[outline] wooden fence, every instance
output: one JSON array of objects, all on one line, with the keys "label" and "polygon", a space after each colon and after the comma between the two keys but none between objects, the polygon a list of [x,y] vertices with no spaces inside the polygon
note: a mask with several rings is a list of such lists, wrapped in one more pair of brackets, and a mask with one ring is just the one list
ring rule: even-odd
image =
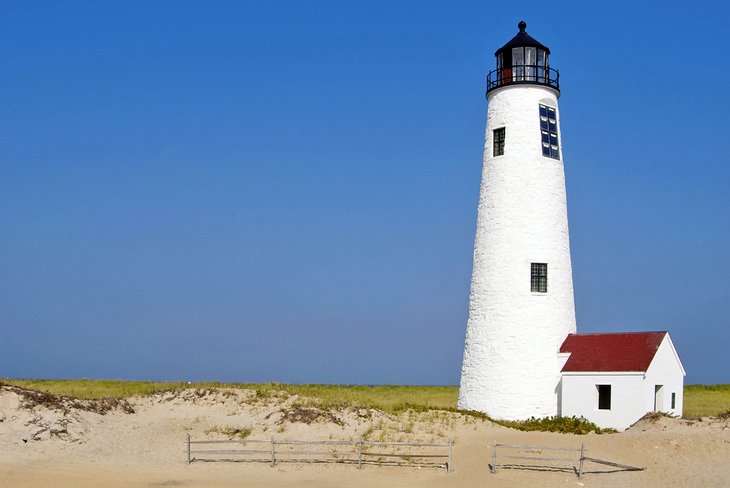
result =
[{"label": "wooden fence", "polygon": [[[442,443],[376,442],[366,441],[361,438],[355,441],[341,440],[318,441],[296,440],[277,440],[273,436],[268,440],[243,439],[239,440],[193,440],[187,435],[187,464],[198,461],[212,462],[217,461],[242,462],[267,462],[274,466],[280,462],[338,463],[357,464],[359,469],[365,464],[444,467],[448,474],[452,469],[452,452],[453,442]],[[407,452],[397,452],[406,448]]]},{"label": "wooden fence", "polygon": [[[571,470],[576,472],[578,478],[582,478],[584,474],[584,465],[586,461],[618,468],[629,471],[640,471],[646,468],[630,466],[586,456],[587,449],[583,442],[579,448],[568,448],[545,446],[511,445],[507,444],[498,444],[494,439],[492,453],[492,462],[489,469],[492,474],[496,473],[498,448],[505,449],[517,450],[521,455],[501,455],[500,459],[519,460],[519,463],[501,464],[506,467],[528,469],[538,469]],[[570,453],[576,453],[571,457],[556,457],[552,456],[546,457],[542,456],[543,451]],[[574,466],[565,466],[566,462],[578,464],[578,469]],[[526,461],[532,461],[529,465]]]}]

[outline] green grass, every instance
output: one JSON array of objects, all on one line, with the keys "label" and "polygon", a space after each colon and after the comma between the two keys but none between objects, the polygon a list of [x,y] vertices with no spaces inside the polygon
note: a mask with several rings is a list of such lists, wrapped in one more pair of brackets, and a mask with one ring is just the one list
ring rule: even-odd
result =
[{"label": "green grass", "polygon": [[236,388],[254,390],[258,399],[266,399],[273,396],[290,395],[302,396],[301,405],[323,408],[345,407],[364,408],[374,408],[389,412],[396,412],[411,408],[416,410],[455,409],[458,392],[458,388],[454,386],[395,386],[325,385],[319,384],[239,383],[199,382],[189,384],[185,382],[154,382],[103,380],[44,380],[2,379],[2,383],[46,392],[56,395],[69,396],[81,399],[96,399],[110,397],[128,398],[134,396],[140,396],[169,391],[177,391],[189,388],[207,389],[212,388]]},{"label": "green grass", "polygon": [[68,396],[80,399],[91,400],[113,397],[120,398],[128,398],[134,396],[143,396],[165,391],[178,390],[191,386],[183,382],[152,382],[109,380],[90,380],[86,379],[76,380],[48,380],[2,379],[0,382],[11,385],[45,392],[60,396]]},{"label": "green grass", "polygon": [[684,418],[696,418],[710,416],[719,416],[730,412],[730,384],[724,384],[720,385],[689,385],[684,388]]},{"label": "green grass", "polygon": [[608,428],[604,429],[600,428],[593,423],[582,417],[563,417],[553,416],[555,417],[535,418],[533,417],[523,421],[496,421],[501,425],[523,431],[541,431],[565,433],[584,435],[590,432],[594,432],[598,434],[611,433],[616,433],[615,429]]},{"label": "green grass", "polygon": [[[300,404],[326,409],[342,407],[373,408],[396,414],[409,409],[421,412],[431,410],[456,410],[458,386],[372,386],[305,384],[300,385],[272,383],[257,384],[249,383],[237,383],[201,382],[189,384],[185,382],[153,382],[106,380],[26,380],[4,379],[4,383],[45,392],[82,399],[123,398],[148,395],[160,392],[197,388],[202,389],[227,387],[254,390],[258,399],[264,400],[273,396],[290,395],[300,395]],[[730,384],[720,385],[689,385],[684,388],[684,416],[689,419],[704,416],[717,416],[730,411]]]}]

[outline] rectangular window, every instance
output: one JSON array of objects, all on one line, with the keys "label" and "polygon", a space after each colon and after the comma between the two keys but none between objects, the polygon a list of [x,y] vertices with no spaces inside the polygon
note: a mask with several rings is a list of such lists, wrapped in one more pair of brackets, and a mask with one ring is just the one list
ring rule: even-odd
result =
[{"label": "rectangular window", "polygon": [[504,154],[505,138],[505,127],[493,130],[493,156],[500,156]]},{"label": "rectangular window", "polygon": [[547,291],[547,263],[531,263],[531,292],[546,293]]},{"label": "rectangular window", "polygon": [[672,392],[671,395],[671,408],[672,410],[676,408],[676,393]]},{"label": "rectangular window", "polygon": [[611,410],[611,385],[596,385],[598,393],[598,410]]},{"label": "rectangular window", "polygon": [[556,109],[540,104],[539,107],[540,123],[542,152],[543,156],[549,157],[560,160],[558,141],[558,134]]}]

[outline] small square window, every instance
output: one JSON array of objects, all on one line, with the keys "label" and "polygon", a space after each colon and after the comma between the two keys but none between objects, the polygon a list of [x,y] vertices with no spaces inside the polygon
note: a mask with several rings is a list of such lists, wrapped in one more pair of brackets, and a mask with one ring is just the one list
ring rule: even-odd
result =
[{"label": "small square window", "polygon": [[500,156],[504,154],[505,140],[505,128],[504,127],[493,130],[493,156]]},{"label": "small square window", "polygon": [[531,292],[546,293],[547,291],[547,263],[531,263]]},{"label": "small square window", "polygon": [[611,385],[596,385],[598,393],[598,410],[611,410]]}]

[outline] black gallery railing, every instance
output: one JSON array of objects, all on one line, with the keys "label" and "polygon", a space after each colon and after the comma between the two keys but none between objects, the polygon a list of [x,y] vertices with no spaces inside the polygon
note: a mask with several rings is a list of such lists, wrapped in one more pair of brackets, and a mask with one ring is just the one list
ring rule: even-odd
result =
[{"label": "black gallery railing", "polygon": [[487,77],[487,92],[498,87],[515,84],[539,84],[548,86],[559,90],[559,73],[556,69],[549,67],[534,65],[512,65],[511,67],[507,67],[490,71]]}]

